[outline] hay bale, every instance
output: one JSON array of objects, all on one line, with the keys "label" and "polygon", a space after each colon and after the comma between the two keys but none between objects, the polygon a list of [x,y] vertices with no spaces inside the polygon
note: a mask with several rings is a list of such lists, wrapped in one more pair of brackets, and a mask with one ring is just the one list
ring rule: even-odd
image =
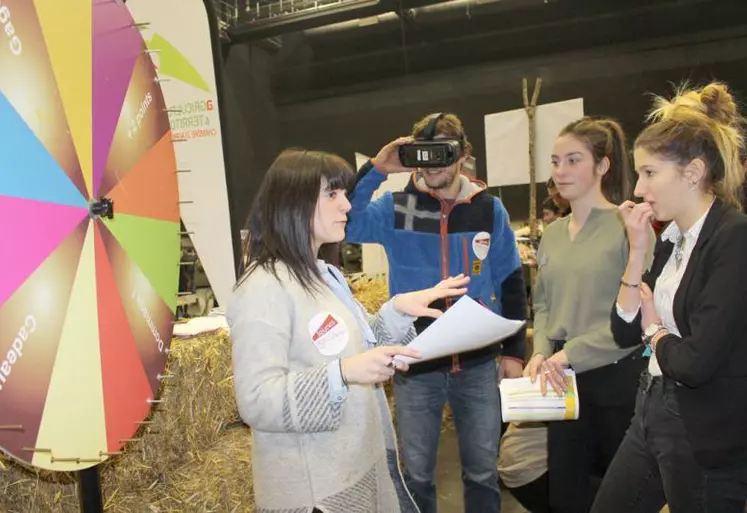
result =
[{"label": "hay bale", "polygon": [[380,308],[389,298],[388,282],[385,276],[370,277],[363,274],[356,274],[348,277],[348,280],[351,290],[358,301],[366,308],[369,313],[376,313]]},{"label": "hay bale", "polygon": [[30,469],[15,462],[2,455],[0,459],[0,510],[9,513],[43,512],[66,513],[79,512],[79,507],[75,489],[76,480],[71,473],[57,473],[35,469]]},{"label": "hay bale", "polygon": [[141,442],[127,451],[120,461],[114,461],[103,475],[108,510],[116,512],[143,511],[173,512],[210,511],[252,511],[253,499],[251,487],[245,486],[251,479],[249,430],[239,421],[234,395],[230,339],[223,330],[214,334],[190,339],[173,341],[168,370],[175,377],[163,385],[163,408],[157,408],[152,419],[153,423]]},{"label": "hay bale", "polygon": [[[253,512],[253,494],[251,489],[250,432],[237,418],[237,409],[234,398],[230,340],[225,332],[218,333],[191,339],[174,339],[168,365],[168,374],[175,376],[165,381],[160,395],[164,402],[155,408],[150,419],[151,424],[142,428],[136,436],[142,439],[130,445],[122,456],[112,458],[101,466],[102,484],[106,511],[159,513],[220,511]],[[79,512],[76,491],[76,476],[71,473],[55,473],[31,469],[9,460],[1,459],[6,471],[0,471],[0,510],[10,512]]]}]

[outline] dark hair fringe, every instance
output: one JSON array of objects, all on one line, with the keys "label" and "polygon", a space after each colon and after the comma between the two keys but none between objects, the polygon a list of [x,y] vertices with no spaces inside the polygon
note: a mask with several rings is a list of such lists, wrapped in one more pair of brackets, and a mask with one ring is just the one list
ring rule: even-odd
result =
[{"label": "dark hair fringe", "polygon": [[322,185],[326,182],[326,190],[350,190],[354,184],[355,176],[352,166],[339,156],[325,152],[293,148],[283,151],[275,160],[266,173],[250,210],[246,225],[248,232],[242,252],[240,277],[237,282],[235,288],[239,287],[252,272],[260,266],[280,280],[277,268],[278,263],[284,264],[292,277],[310,294],[318,293],[322,280],[316,258],[329,252],[331,245],[339,248],[339,244],[324,244],[318,255],[313,253],[313,221]]}]

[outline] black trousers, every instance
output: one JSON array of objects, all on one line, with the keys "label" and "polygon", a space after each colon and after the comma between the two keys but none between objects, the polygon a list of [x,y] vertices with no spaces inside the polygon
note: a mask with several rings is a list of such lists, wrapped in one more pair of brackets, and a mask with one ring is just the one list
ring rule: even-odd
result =
[{"label": "black trousers", "polygon": [[681,419],[675,389],[677,385],[670,380],[649,377],[645,372],[642,377],[635,414],[630,428],[603,482],[593,507],[593,513],[658,513],[666,502],[672,513],[744,513],[747,496],[747,458],[726,468],[716,469],[703,469],[696,462]]},{"label": "black trousers", "polygon": [[509,488],[510,492],[523,507],[531,513],[550,513],[549,504],[548,474],[547,472],[535,480],[525,485],[514,488]]},{"label": "black trousers", "polygon": [[548,422],[548,450],[549,502],[552,513],[584,513],[589,511],[594,500],[600,479],[604,475],[624,437],[633,416],[639,377],[647,362],[638,351],[614,364],[578,374],[577,379],[580,407],[579,418],[575,421]]}]

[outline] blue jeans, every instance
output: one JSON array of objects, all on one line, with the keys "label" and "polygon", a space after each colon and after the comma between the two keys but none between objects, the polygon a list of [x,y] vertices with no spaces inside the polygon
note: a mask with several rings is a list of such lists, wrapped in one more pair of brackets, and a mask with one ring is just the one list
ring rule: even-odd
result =
[{"label": "blue jeans", "polygon": [[496,362],[491,361],[468,368],[453,374],[444,369],[416,374],[396,374],[394,388],[398,433],[402,449],[405,482],[422,513],[435,513],[437,509],[436,489],[434,478],[444,405],[447,399],[451,405],[458,441],[464,489],[465,513],[500,513],[501,501],[497,470],[498,450],[501,427],[500,399],[497,384]]}]

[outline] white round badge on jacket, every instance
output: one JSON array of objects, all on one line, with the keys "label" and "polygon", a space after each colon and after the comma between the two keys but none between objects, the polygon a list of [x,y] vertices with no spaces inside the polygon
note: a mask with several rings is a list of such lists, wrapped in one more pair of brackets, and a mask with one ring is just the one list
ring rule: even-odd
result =
[{"label": "white round badge on jacket", "polygon": [[348,343],[349,337],[349,331],[343,319],[330,312],[320,312],[313,317],[309,322],[308,326],[312,341],[317,349],[322,355],[329,356],[333,356],[342,352]]},{"label": "white round badge on jacket", "polygon": [[487,257],[490,247],[491,237],[489,233],[485,232],[478,232],[474,237],[472,243],[472,248],[475,255],[479,260],[483,260]]}]

